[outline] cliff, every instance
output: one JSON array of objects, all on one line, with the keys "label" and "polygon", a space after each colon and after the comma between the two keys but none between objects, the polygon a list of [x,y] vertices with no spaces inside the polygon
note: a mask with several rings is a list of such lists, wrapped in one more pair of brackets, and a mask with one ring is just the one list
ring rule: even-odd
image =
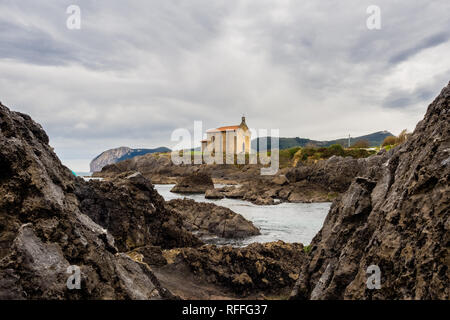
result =
[{"label": "cliff", "polygon": [[92,160],[90,164],[90,172],[96,172],[101,171],[104,166],[126,160],[134,157],[143,155],[148,154],[162,152],[170,152],[171,150],[167,148],[163,147],[152,149],[132,149],[128,147],[118,147],[120,148],[111,149],[103,152]]}]

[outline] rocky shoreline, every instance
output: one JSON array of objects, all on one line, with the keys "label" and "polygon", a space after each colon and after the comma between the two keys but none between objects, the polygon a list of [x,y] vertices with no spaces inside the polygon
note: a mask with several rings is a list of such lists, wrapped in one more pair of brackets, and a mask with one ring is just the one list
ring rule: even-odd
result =
[{"label": "rocky shoreline", "polygon": [[[212,167],[205,169],[190,167],[173,167],[161,158],[143,156],[105,167],[105,181],[86,181],[73,175],[60,161],[49,144],[49,139],[43,129],[27,115],[11,111],[0,103],[0,231],[0,299],[231,299],[265,299],[270,297],[300,299],[449,299],[450,191],[450,83],[428,108],[424,118],[406,142],[391,150],[360,160],[333,158],[306,167],[300,166],[281,172],[278,177],[255,178],[255,168]],[[333,193],[336,197],[322,228],[307,248],[300,244],[279,242],[250,245],[244,248],[221,247],[205,244],[192,231],[233,236],[244,236],[256,231],[236,214],[218,206],[198,203],[186,200],[165,201],[155,190],[150,179],[153,174],[191,178],[199,173],[222,180],[228,171],[231,179],[241,182],[239,188],[229,186],[216,190],[225,196],[257,201],[274,201],[281,197],[291,201],[317,200]],[[382,283],[375,291],[367,285],[367,273],[370,266],[379,267]],[[67,286],[68,270],[78,269],[81,275],[80,290],[72,290]]]},{"label": "rocky shoreline", "polygon": [[[2,169],[0,173],[0,230],[0,299],[176,299],[184,295],[180,290],[178,278],[192,279],[194,286],[202,285],[206,291],[214,289],[217,296],[230,298],[243,297],[247,293],[235,290],[236,281],[246,283],[245,268],[228,259],[226,277],[237,280],[231,283],[210,279],[203,284],[198,275],[196,260],[201,259],[207,268],[209,259],[218,251],[234,252],[241,256],[245,250],[248,259],[255,259],[256,249],[227,249],[206,245],[185,226],[190,223],[181,209],[196,209],[201,212],[190,224],[201,222],[196,228],[223,236],[237,237],[255,234],[259,232],[252,224],[230,210],[218,206],[178,201],[167,205],[148,179],[136,172],[124,172],[104,181],[86,181],[73,175],[70,170],[63,166],[49,145],[49,140],[42,127],[26,115],[12,111],[0,104],[0,162]],[[174,252],[185,252],[184,272],[165,273],[163,267],[169,265]],[[67,285],[68,270],[79,269],[81,277],[79,290],[70,290]],[[278,247],[268,247],[257,255],[258,261],[265,261],[278,251]],[[185,296],[196,299],[203,291],[193,291]],[[297,245],[284,243],[283,248],[295,249]],[[209,268],[217,271],[212,261]],[[283,291],[291,289],[284,286]]]},{"label": "rocky shoreline", "polygon": [[[102,171],[94,173],[94,177],[101,177],[105,179],[110,179],[124,172],[139,172],[156,184],[175,184],[172,192],[179,193],[207,193],[209,199],[216,199],[224,197],[239,199],[258,205],[273,205],[282,202],[304,203],[319,202],[331,202],[348,189],[353,179],[359,175],[364,174],[366,168],[370,166],[373,157],[356,159],[351,157],[334,156],[325,160],[320,160],[312,164],[304,164],[299,161],[295,167],[281,169],[276,176],[260,176],[260,165],[244,165],[240,167],[233,165],[173,165],[168,156],[160,155],[145,155],[104,167]],[[214,184],[225,184],[230,186],[214,189]]]}]

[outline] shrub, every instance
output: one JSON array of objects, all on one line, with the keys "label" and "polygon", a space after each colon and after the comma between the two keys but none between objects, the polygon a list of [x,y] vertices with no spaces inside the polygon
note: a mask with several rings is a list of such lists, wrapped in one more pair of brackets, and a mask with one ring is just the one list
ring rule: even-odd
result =
[{"label": "shrub", "polygon": [[370,144],[369,141],[365,140],[359,140],[355,142],[351,147],[352,148],[369,148]]},{"label": "shrub", "polygon": [[393,136],[389,136],[385,138],[382,144],[382,147],[386,147],[390,146],[391,147],[396,146],[405,142],[411,134],[407,132],[407,129],[403,129],[405,130],[402,130],[398,136],[398,137]]},{"label": "shrub", "polygon": [[397,137],[393,136],[389,136],[387,137],[383,140],[382,147],[383,147],[390,145],[395,145],[397,142]]},{"label": "shrub", "polygon": [[345,155],[344,148],[339,144],[334,144],[327,148],[323,151],[323,156],[327,158],[328,158],[334,155],[339,156],[343,156]]},{"label": "shrub", "polygon": [[400,134],[398,135],[397,140],[397,144],[401,144],[405,142],[410,134],[407,131],[407,129],[403,129],[405,130],[402,130]]}]

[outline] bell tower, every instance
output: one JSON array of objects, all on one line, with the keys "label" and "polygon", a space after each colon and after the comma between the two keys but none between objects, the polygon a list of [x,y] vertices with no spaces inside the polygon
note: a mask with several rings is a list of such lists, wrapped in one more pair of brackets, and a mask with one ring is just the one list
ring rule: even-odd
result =
[{"label": "bell tower", "polygon": [[246,122],[245,115],[243,115],[241,119],[242,119],[240,124],[239,127],[245,131],[249,130],[248,129]]}]

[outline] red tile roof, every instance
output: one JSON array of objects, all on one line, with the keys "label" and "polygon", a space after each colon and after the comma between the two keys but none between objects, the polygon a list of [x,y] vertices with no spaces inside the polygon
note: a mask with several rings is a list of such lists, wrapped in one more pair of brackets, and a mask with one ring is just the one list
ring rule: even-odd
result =
[{"label": "red tile roof", "polygon": [[236,126],[225,126],[214,129],[207,130],[207,132],[222,132],[231,130],[235,130],[239,129],[239,125],[234,125]]}]

